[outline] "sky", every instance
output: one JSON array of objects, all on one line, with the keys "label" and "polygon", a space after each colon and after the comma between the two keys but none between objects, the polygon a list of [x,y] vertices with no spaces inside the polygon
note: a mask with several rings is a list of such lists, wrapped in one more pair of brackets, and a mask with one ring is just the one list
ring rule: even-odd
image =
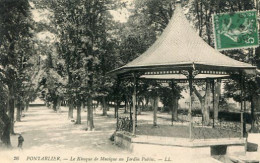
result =
[{"label": "sky", "polygon": [[114,18],[114,20],[119,22],[123,23],[127,22],[128,18],[130,15],[129,11],[127,9],[123,8],[124,9],[116,10],[111,10],[110,12],[111,14]]},{"label": "sky", "polygon": [[[34,21],[38,22],[42,21],[48,23],[50,23],[49,17],[51,13],[49,10],[45,9],[35,9],[35,5],[31,2],[30,3],[31,7],[33,8],[32,10],[32,14]],[[130,16],[130,12],[125,8],[120,8],[122,9],[112,10],[110,12],[112,16],[113,16],[115,21],[119,21],[119,22],[123,23],[127,22],[128,17]],[[125,2],[128,9],[131,5],[131,2],[133,2],[133,0],[121,0],[121,2]]]},{"label": "sky", "polygon": [[[115,10],[111,10],[110,12],[114,18],[115,21],[119,21],[119,22],[123,23],[127,22],[129,15],[130,17],[130,13],[126,8],[122,8],[122,9]],[[130,4],[135,0],[121,0],[121,2],[125,2],[127,8],[131,8],[132,5]]]},{"label": "sky", "polygon": [[[30,4],[32,8],[32,11],[31,9],[33,20],[36,22],[43,22],[47,24],[51,23],[50,22],[49,16],[50,17],[52,13],[49,10],[45,9],[36,9],[34,4],[31,1]],[[119,22],[123,23],[127,22],[129,15],[130,17],[130,12],[125,8],[119,8],[121,9],[114,10],[110,10],[111,15],[114,17],[114,20]],[[54,34],[53,34],[48,31],[43,31],[37,34],[37,38],[40,40],[54,40],[55,37]],[[133,0],[121,0],[122,2],[126,2],[126,5],[128,9],[131,5],[131,2],[133,2]]]},{"label": "sky", "polygon": [[34,4],[33,2],[29,2],[30,6],[31,4],[32,10],[31,8],[32,17],[35,22],[40,22],[40,21],[48,23],[50,23],[50,21],[48,17],[50,16],[51,12],[49,10],[45,9],[36,9]]}]

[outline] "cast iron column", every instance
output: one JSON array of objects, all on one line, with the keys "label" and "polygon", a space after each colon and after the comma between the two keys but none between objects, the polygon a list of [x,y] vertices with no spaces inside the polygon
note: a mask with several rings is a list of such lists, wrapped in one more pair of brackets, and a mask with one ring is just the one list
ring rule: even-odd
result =
[{"label": "cast iron column", "polygon": [[117,130],[118,128],[118,122],[119,118],[118,113],[120,103],[119,102],[120,93],[119,90],[120,80],[118,76],[117,76],[116,91],[116,93],[118,93],[116,96],[116,102],[115,113],[115,117],[117,120],[116,124],[117,126]]},{"label": "cast iron column", "polygon": [[171,84],[172,94],[172,119],[171,118],[172,122],[172,126],[173,125],[174,117],[174,108],[175,106],[173,104],[174,104],[173,100],[175,100],[174,97],[174,80],[171,80]]},{"label": "cast iron column", "polygon": [[213,78],[212,83],[212,87],[213,101],[213,129],[215,127],[215,123],[214,125],[215,121],[215,81]]},{"label": "cast iron column", "polygon": [[193,78],[192,69],[191,71],[190,69],[188,78],[189,82],[190,96],[190,97],[189,114],[188,112],[189,116],[190,123],[189,126],[189,138],[192,139],[192,91],[193,93],[192,82]]},{"label": "cast iron column", "polygon": [[134,87],[132,99],[133,103],[133,132],[132,130],[133,135],[135,135],[136,129],[136,76],[137,75],[133,74],[133,79]]},{"label": "cast iron column", "polygon": [[120,88],[119,90],[120,85],[120,81],[119,77],[117,82],[117,86],[116,90],[117,88],[117,93],[118,93],[116,97],[116,107],[117,105],[116,109],[116,113],[117,123],[119,119],[118,113],[120,105]]},{"label": "cast iron column", "polygon": [[136,95],[135,100],[136,98],[135,102],[136,100],[135,110],[136,108],[135,117],[135,124],[137,128],[137,116],[138,110],[139,108],[137,107],[139,107],[138,104],[138,96],[137,92],[138,88],[139,84],[138,86],[139,81],[139,77],[136,77],[135,85]]},{"label": "cast iron column", "polygon": [[240,82],[241,96],[241,138],[243,138],[243,131],[244,133],[243,128],[243,111],[244,111],[243,107],[244,93],[244,86],[243,82],[244,84],[243,78],[243,74],[244,73],[240,72]]}]

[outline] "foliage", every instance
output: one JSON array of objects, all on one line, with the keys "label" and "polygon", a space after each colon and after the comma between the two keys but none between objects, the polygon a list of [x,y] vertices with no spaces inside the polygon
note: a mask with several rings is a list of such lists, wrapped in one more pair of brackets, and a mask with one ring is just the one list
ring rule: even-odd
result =
[{"label": "foliage", "polygon": [[[181,93],[181,92],[184,88],[175,83],[174,82],[172,86],[172,83],[169,83],[169,85],[167,85],[164,87],[163,87],[159,90],[160,94],[160,99],[164,106],[167,111],[171,110],[170,108],[174,107],[173,106],[173,102],[172,104],[173,98],[177,98],[178,99],[182,98]],[[167,110],[168,109],[170,110]]]},{"label": "foliage", "polygon": [[[3,140],[6,145],[10,145],[10,131],[14,133],[13,127],[14,121],[14,100],[18,101],[18,104],[24,102],[24,96],[26,93],[23,86],[26,81],[28,81],[29,76],[29,71],[28,67],[32,64],[28,62],[32,54],[33,43],[31,39],[33,35],[33,22],[31,18],[29,1],[25,0],[16,1],[14,0],[0,0],[0,27],[1,25],[0,34],[0,68],[1,76],[0,74],[1,87],[8,91],[8,97],[0,100],[6,104],[2,106],[9,106],[0,114],[4,117],[6,126]],[[7,110],[9,114],[9,118],[5,116]]]},{"label": "foliage", "polygon": [[96,97],[100,95],[104,96],[111,86],[111,79],[105,76],[106,72],[112,69],[111,65],[115,63],[112,55],[114,51],[115,41],[109,33],[112,27],[112,18],[108,11],[114,8],[116,4],[114,0],[109,0],[100,2],[98,1],[82,1],[76,0],[68,2],[66,1],[58,0],[51,3],[51,8],[54,14],[54,22],[57,26],[57,31],[59,40],[56,45],[58,49],[58,53],[61,58],[64,59],[65,73],[68,77],[68,84],[66,85],[67,91],[67,97],[72,98],[77,103],[83,101],[87,97],[91,96]]}]

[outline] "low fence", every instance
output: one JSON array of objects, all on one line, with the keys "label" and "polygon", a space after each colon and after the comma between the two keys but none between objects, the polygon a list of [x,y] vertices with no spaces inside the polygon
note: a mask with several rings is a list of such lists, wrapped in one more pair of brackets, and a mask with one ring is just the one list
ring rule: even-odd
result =
[{"label": "low fence", "polygon": [[132,132],[133,128],[133,124],[132,119],[131,121],[129,117],[119,117],[117,121],[117,126],[116,130],[119,131],[123,131]]},{"label": "low fence", "polygon": [[[154,128],[153,116],[153,112],[142,112],[142,114],[137,116],[136,130],[136,134],[149,135],[149,134],[158,135],[163,135],[162,133],[169,136],[174,136],[177,134],[169,134],[166,132],[180,132],[180,130],[189,138],[189,134],[191,130],[191,140],[200,139],[209,139],[232,138],[241,138],[241,123],[238,119],[232,120],[225,117],[218,120],[213,120],[211,116],[209,125],[203,124],[202,115],[194,113],[192,115],[192,127],[190,131],[190,120],[188,114],[184,111],[180,111],[178,115],[178,120],[172,121],[171,114],[168,113],[158,112],[156,122],[159,128]],[[116,129],[118,131],[123,131],[132,132],[133,128],[133,122],[130,118],[129,113],[121,113],[118,119]],[[155,130],[160,130],[161,134],[155,133]],[[168,131],[162,131],[162,129],[166,129]],[[139,130],[145,130],[145,133],[141,131]]]},{"label": "low fence", "polygon": [[236,138],[241,137],[241,123],[236,121],[226,121],[223,119],[221,119],[217,121],[213,121],[213,119],[211,119],[210,124],[206,126],[207,125],[204,125],[202,121],[202,117],[193,117],[192,137],[194,139],[208,139],[215,138],[213,139],[224,138]]}]

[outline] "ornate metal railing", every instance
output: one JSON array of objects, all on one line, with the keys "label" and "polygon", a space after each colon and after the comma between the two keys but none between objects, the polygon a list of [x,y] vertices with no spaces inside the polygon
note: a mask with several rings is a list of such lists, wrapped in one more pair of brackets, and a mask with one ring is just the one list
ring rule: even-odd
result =
[{"label": "ornate metal railing", "polygon": [[223,129],[224,130],[228,130],[236,132],[241,132],[241,122],[226,121],[221,119],[220,120],[215,122],[214,124],[215,128]]},{"label": "ornate metal railing", "polygon": [[123,131],[132,132],[133,127],[133,123],[132,120],[129,119],[129,117],[119,117],[117,123],[117,131]]},{"label": "ornate metal railing", "polygon": [[[197,121],[193,121],[192,134],[192,138],[195,139],[202,139],[221,138],[231,138],[240,137],[241,135],[241,124],[240,122],[226,121],[223,120],[215,121],[213,127],[213,121],[210,122],[212,123],[208,126],[205,126],[202,121],[202,119],[197,118]],[[192,119],[194,120],[194,118]]]}]

